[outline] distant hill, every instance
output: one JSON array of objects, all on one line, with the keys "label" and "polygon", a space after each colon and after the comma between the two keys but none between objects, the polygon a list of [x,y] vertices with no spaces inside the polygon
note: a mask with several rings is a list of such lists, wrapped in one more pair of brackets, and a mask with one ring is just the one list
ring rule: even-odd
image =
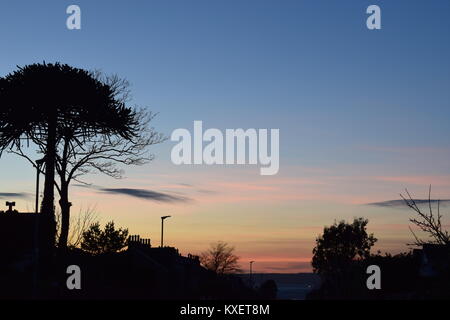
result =
[{"label": "distant hill", "polygon": [[[279,273],[257,273],[252,275],[253,281],[255,286],[259,287],[264,281],[272,279],[277,283],[278,289],[278,299],[297,300],[303,300],[308,292],[319,287],[321,282],[319,276],[313,273],[277,274]],[[249,274],[242,274],[240,275],[247,284],[249,280]]]}]

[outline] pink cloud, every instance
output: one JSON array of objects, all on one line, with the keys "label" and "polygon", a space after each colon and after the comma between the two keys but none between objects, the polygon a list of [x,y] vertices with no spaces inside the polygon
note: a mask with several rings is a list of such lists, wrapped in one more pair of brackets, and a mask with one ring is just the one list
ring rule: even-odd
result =
[{"label": "pink cloud", "polygon": [[406,186],[410,184],[425,186],[429,185],[436,186],[441,186],[450,187],[450,175],[445,175],[435,176],[427,175],[429,176],[423,175],[425,176],[382,176],[374,177],[375,180],[380,181],[400,183]]},{"label": "pink cloud", "polygon": [[362,150],[372,151],[377,152],[396,153],[409,154],[430,154],[434,153],[434,154],[438,153],[442,154],[446,153],[450,153],[450,147],[436,147],[418,146],[414,147],[396,146],[359,146],[358,148]]}]

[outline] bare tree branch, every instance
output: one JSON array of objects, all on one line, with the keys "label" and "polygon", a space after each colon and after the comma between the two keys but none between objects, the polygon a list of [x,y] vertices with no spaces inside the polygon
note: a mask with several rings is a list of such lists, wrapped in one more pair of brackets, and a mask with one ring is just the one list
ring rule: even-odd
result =
[{"label": "bare tree branch", "polygon": [[[98,216],[95,206],[90,206],[85,209],[80,208],[79,212],[75,218],[72,214],[70,220],[70,226],[71,226],[68,238],[68,247],[79,247],[82,240],[83,233],[87,230],[92,223],[97,220]],[[57,241],[59,241],[61,222],[61,212],[57,209],[56,216],[57,233],[56,237]]]},{"label": "bare tree branch", "polygon": [[400,194],[406,205],[417,213],[418,217],[416,218],[410,218],[409,220],[423,232],[427,234],[432,240],[426,241],[422,240],[418,238],[411,228],[410,229],[415,239],[415,242],[409,245],[421,246],[426,243],[445,244],[445,245],[450,244],[450,235],[447,230],[443,229],[441,220],[442,216],[440,213],[440,203],[438,199],[437,206],[437,216],[433,212],[432,206],[431,191],[431,184],[429,188],[428,201],[428,212],[423,212],[418,206],[406,188],[405,190],[408,197],[407,198]]}]

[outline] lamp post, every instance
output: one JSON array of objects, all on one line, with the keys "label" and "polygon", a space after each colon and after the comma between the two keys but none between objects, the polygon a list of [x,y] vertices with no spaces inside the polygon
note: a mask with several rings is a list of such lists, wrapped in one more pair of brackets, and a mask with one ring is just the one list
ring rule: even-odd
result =
[{"label": "lamp post", "polygon": [[252,272],[252,264],[256,261],[250,261],[250,283],[251,287],[253,287]]},{"label": "lamp post", "polygon": [[172,216],[162,216],[161,219],[161,242],[160,247],[163,248],[163,241],[164,225],[164,220]]},{"label": "lamp post", "polygon": [[45,160],[45,156],[44,158],[37,160],[36,161],[36,171],[37,169],[36,178],[36,193],[35,198],[36,196],[35,203],[35,213],[38,213],[39,211],[39,178],[42,166],[43,166]]},{"label": "lamp post", "polygon": [[[40,216],[36,215],[35,219],[34,238],[34,253],[33,257],[34,261],[33,284],[33,296],[37,298],[38,289],[39,255],[39,222]],[[41,170],[45,160],[45,157],[36,161],[36,171],[37,169],[36,178],[36,190],[35,209],[35,213],[38,214],[39,210],[39,178]]]}]

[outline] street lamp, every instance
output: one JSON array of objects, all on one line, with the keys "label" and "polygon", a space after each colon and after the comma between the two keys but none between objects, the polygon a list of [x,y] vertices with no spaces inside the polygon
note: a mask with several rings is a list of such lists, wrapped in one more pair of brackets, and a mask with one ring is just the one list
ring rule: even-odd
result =
[{"label": "street lamp", "polygon": [[163,245],[163,241],[164,225],[164,220],[172,216],[167,215],[169,216],[162,216],[161,219],[161,242],[160,246],[162,249]]},{"label": "street lamp", "polygon": [[[34,234],[34,250],[33,261],[34,266],[33,275],[33,297],[37,297],[38,284],[39,252],[39,222],[40,216],[36,216],[35,219]],[[36,171],[37,169],[36,178],[36,189],[35,210],[36,214],[39,212],[39,178],[41,170],[45,160],[45,157],[36,161]]]},{"label": "street lamp", "polygon": [[42,166],[43,166],[45,160],[45,156],[44,158],[37,160],[36,161],[36,171],[37,169],[36,178],[36,191],[35,208],[35,213],[38,213],[39,211],[39,178]]},{"label": "street lamp", "polygon": [[250,284],[253,288],[252,273],[252,264],[256,261],[250,261]]}]

